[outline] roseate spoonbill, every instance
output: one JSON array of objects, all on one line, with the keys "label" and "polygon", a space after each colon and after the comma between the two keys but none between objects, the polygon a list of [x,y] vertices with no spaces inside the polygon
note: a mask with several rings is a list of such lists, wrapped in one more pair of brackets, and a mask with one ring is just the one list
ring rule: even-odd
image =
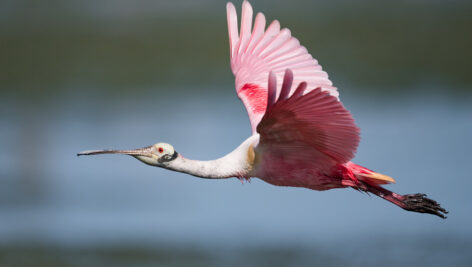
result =
[{"label": "roseate spoonbill", "polygon": [[230,2],[226,5],[230,48],[231,68],[235,78],[236,93],[247,109],[253,134],[233,151],[225,156],[212,161],[200,161],[188,159],[179,154],[170,144],[162,143],[134,150],[97,150],[81,152],[77,155],[118,154],[130,155],[147,164],[204,178],[216,179],[235,177],[242,179],[257,177],[272,185],[302,187],[316,190],[351,187],[357,190],[372,193],[408,211],[433,214],[445,219],[447,211],[424,194],[414,194],[400,195],[383,188],[382,185],[395,182],[391,177],[376,172],[351,162],[360,141],[359,130],[349,112],[338,99],[338,92],[318,63],[286,28],[280,29],[280,23],[276,19],[266,28],[266,19],[262,13],[257,14],[252,28],[253,12],[250,2],[244,1],[242,5],[241,25],[238,33],[238,19],[234,5]]}]

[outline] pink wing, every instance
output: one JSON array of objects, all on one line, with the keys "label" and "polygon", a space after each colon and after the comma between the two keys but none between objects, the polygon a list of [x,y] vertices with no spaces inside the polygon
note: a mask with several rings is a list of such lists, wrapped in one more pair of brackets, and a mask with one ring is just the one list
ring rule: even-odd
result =
[{"label": "pink wing", "polygon": [[[338,92],[318,63],[307,51],[305,47],[301,46],[298,40],[291,36],[290,30],[285,28],[281,30],[279,22],[275,20],[265,29],[266,20],[262,13],[258,13],[252,29],[253,11],[249,2],[244,1],[242,6],[241,27],[238,35],[238,20],[235,8],[232,3],[227,3],[227,14],[230,48],[231,68],[235,78],[235,86],[239,97],[244,104],[248,112],[254,134],[257,126],[265,111],[267,98],[267,79],[269,71],[273,71],[278,79],[282,79],[284,71],[289,68],[293,71],[295,78],[295,83],[306,82],[309,88],[319,88],[338,98]],[[276,92],[280,92],[279,86]]]},{"label": "pink wing", "polygon": [[278,162],[296,166],[317,166],[317,169],[324,170],[337,164],[348,162],[354,155],[360,140],[359,135],[359,129],[355,124],[351,115],[336,98],[327,92],[323,92],[319,87],[305,94],[306,83],[302,82],[297,88],[292,88],[293,73],[288,69],[285,74],[284,79],[278,99],[276,101],[276,75],[271,71],[269,76],[267,110],[265,114],[257,127],[257,131],[260,135],[260,142],[257,148],[262,154],[269,155],[273,161],[274,154],[278,158]]}]

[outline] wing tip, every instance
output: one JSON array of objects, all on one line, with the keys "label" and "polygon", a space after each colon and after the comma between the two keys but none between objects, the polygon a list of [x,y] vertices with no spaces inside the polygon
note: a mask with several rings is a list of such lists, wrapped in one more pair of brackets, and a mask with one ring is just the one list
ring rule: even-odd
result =
[{"label": "wing tip", "polygon": [[230,57],[232,58],[234,54],[234,52],[235,46],[239,38],[238,25],[238,21],[236,9],[233,3],[228,1],[226,5],[227,15],[228,32],[230,47]]},{"label": "wing tip", "polygon": [[245,8],[251,8],[252,11],[252,7],[250,3],[248,2],[250,1],[244,0],[242,4],[242,7]]},{"label": "wing tip", "polygon": [[269,72],[268,83],[268,93],[267,106],[266,110],[268,110],[276,101],[277,82],[276,74],[272,70]]},{"label": "wing tip", "polygon": [[227,2],[226,6],[227,10],[227,11],[231,11],[234,10],[235,12],[235,7],[233,3],[231,2]]}]

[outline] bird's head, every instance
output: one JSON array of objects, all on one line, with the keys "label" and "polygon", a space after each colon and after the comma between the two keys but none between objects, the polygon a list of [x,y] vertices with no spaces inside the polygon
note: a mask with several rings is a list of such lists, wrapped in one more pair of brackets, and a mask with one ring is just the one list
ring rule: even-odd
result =
[{"label": "bird's head", "polygon": [[94,150],[84,151],[77,154],[77,156],[87,155],[110,154],[121,154],[133,156],[142,162],[149,165],[161,167],[166,167],[168,163],[174,160],[178,157],[178,153],[174,149],[172,145],[165,143],[158,143],[151,146],[136,149],[128,150]]}]

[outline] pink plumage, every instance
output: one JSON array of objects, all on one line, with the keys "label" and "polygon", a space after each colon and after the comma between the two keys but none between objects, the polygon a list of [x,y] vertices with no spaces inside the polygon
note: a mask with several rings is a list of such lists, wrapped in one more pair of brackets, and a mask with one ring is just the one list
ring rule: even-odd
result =
[{"label": "pink plumage", "polygon": [[272,184],[301,186],[319,190],[324,190],[336,187],[345,187],[342,182],[343,179],[353,180],[336,173],[338,166],[348,162],[353,157],[359,143],[359,129],[355,124],[351,115],[335,97],[317,88],[307,93],[289,94],[292,90],[293,73],[288,69],[285,73],[280,93],[277,98],[276,91],[276,75],[271,71],[269,75],[268,98],[266,112],[257,127],[257,131],[260,135],[260,140],[256,150],[259,154],[260,166],[257,170],[257,176]]},{"label": "pink plumage", "polygon": [[238,33],[238,21],[235,6],[231,3],[227,3],[227,16],[230,48],[231,68],[235,78],[236,91],[246,108],[249,116],[253,134],[261,136],[255,150],[255,169],[251,174],[273,185],[303,187],[318,190],[325,190],[335,188],[350,187],[375,194],[407,210],[434,214],[444,218],[445,211],[434,201],[422,194],[400,195],[384,189],[380,185],[395,182],[392,178],[370,170],[349,161],[354,157],[360,140],[359,135],[360,131],[352,117],[339,100],[338,92],[318,63],[286,28],[280,30],[280,24],[276,19],[265,29],[266,20],[262,13],[258,13],[252,28],[253,9],[245,0],[242,5],[241,25]]},{"label": "pink plumage", "polygon": [[[268,82],[268,73],[272,70],[278,80],[282,80],[284,73],[286,69],[291,69],[294,75],[294,83],[298,84],[302,82],[306,82],[309,89],[305,92],[307,93],[312,89],[320,87],[323,91],[327,91],[332,95],[337,97],[338,93],[336,88],[332,86],[332,82],[328,78],[327,73],[323,71],[321,67],[318,63],[307,51],[305,47],[301,46],[298,40],[291,36],[290,30],[286,29],[280,29],[280,23],[276,20],[271,23],[267,29],[265,29],[266,20],[262,13],[258,13],[252,30],[253,11],[249,2],[244,1],[242,6],[241,27],[240,33],[238,33],[238,21],[235,6],[231,3],[227,3],[227,15],[230,49],[231,67],[232,71],[235,76],[235,86],[238,94],[247,109],[251,124],[254,133],[258,123],[262,117],[263,112],[254,112],[252,106],[257,104],[241,91],[247,84],[259,86],[259,90],[266,91],[266,87]],[[280,92],[281,84],[277,88],[277,93]]]},{"label": "pink plumage", "polygon": [[252,135],[243,142],[233,151],[218,159],[206,161],[193,160],[183,157],[169,144],[160,142],[154,145],[132,150],[91,150],[78,153],[78,155],[123,154],[130,155],[147,164],[204,178],[219,179],[235,177],[242,179],[257,177],[271,184],[282,186],[304,187],[316,190],[349,187],[377,195],[407,210],[433,214],[444,218],[447,211],[434,201],[421,194],[400,195],[385,189],[382,185],[395,182],[391,177],[375,172],[350,161],[354,156],[360,141],[359,130],[350,114],[339,100],[337,91],[319,64],[291,34],[290,30],[280,28],[280,23],[275,20],[266,29],[266,20],[262,13],[257,14],[253,26],[253,11],[249,2],[244,1],[242,6],[241,25],[239,31],[236,10],[232,3],[227,3],[227,15],[230,49],[231,69],[235,77],[236,92],[246,108],[251,123]]}]

